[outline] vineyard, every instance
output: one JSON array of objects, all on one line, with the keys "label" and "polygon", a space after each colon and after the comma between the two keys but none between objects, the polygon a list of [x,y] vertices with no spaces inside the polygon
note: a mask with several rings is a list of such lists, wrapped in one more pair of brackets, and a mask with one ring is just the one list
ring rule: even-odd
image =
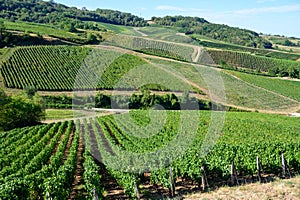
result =
[{"label": "vineyard", "polygon": [[33,86],[40,90],[72,90],[74,86],[74,78],[76,77],[76,73],[82,64],[83,61],[91,50],[83,47],[51,46],[38,46],[34,47],[25,47],[13,49],[10,53],[10,56],[2,61],[1,66],[1,74],[4,79],[5,86],[9,88],[15,88],[22,89],[29,86]]},{"label": "vineyard", "polygon": [[[203,166],[210,182],[216,179],[229,180],[231,175],[230,164],[234,162],[237,177],[256,176],[257,171],[256,158],[260,158],[262,170],[266,173],[281,174],[281,154],[285,155],[286,163],[292,173],[299,172],[300,162],[299,142],[300,136],[299,119],[280,116],[255,113],[227,113],[227,118],[223,128],[209,133],[212,113],[201,111],[132,111],[127,114],[107,116],[87,119],[24,128],[0,133],[1,148],[0,183],[0,199],[38,199],[42,198],[53,199],[66,199],[75,195],[91,199],[96,195],[100,198],[106,195],[112,195],[109,188],[111,181],[107,180],[108,175],[124,189],[126,195],[131,198],[141,195],[148,195],[138,191],[147,184],[145,172],[150,173],[150,184],[157,184],[166,189],[172,190],[172,185],[170,179],[170,167],[174,181],[181,179],[192,180],[196,184],[201,182],[203,175]],[[206,145],[213,144],[209,137],[215,137],[216,143],[210,152],[201,151]],[[189,120],[181,121],[185,116],[194,116]],[[83,180],[73,179],[76,176]]]},{"label": "vineyard", "polygon": [[194,48],[194,47],[178,43],[173,43],[169,42],[150,39],[143,38],[141,37],[137,37],[122,35],[114,35],[109,38],[104,42],[111,45],[117,46],[128,49],[142,52],[147,54],[151,54],[159,56],[166,57],[174,59],[179,60],[190,62],[193,60]]},{"label": "vineyard", "polygon": [[256,70],[260,72],[268,72],[272,75],[289,76],[293,78],[299,78],[300,63],[296,61],[287,60],[281,59],[269,58],[261,56],[252,55],[252,54],[233,51],[228,51],[208,49],[207,51],[213,59],[215,63],[221,64],[222,61],[226,62],[226,63],[237,67],[246,68],[253,70]]},{"label": "vineyard", "polygon": [[[23,89],[32,85],[39,90],[46,91],[72,91],[75,89],[85,89],[89,90],[96,89],[138,89],[143,86],[143,82],[155,84],[159,79],[162,86],[172,85],[167,89],[178,90],[183,90],[189,86],[174,76],[166,74],[159,68],[154,65],[150,65],[139,57],[101,48],[91,49],[83,47],[57,46],[36,46],[34,47],[24,47],[11,50],[2,60],[0,71],[4,79],[4,83],[6,87],[11,88]],[[155,90],[158,87],[153,86]]]},{"label": "vineyard", "polygon": [[[275,58],[280,59],[284,59],[296,61],[298,58],[299,60],[300,55],[295,53],[285,52],[280,51],[272,50],[257,48],[247,47],[223,42],[210,40],[206,37],[203,41],[200,36],[196,35],[197,36],[191,37],[196,40],[198,44],[204,47],[220,49],[225,50],[238,51],[242,52],[246,52],[267,57]],[[200,39],[196,38],[199,37]]]},{"label": "vineyard", "polygon": [[300,92],[299,94],[300,86],[300,81],[294,80],[283,80],[279,78],[275,78],[269,77],[259,76],[233,71],[227,71],[231,74],[245,81],[250,83],[277,93],[294,99],[298,101],[300,101]]},{"label": "vineyard", "polygon": [[[299,101],[288,98],[291,97],[291,92],[289,95],[287,91],[283,93],[279,88],[275,90],[266,86],[262,87],[258,87],[254,81],[262,79],[265,77],[253,76],[253,81],[244,81],[223,71],[220,72],[216,69],[211,67],[196,65],[198,66],[192,66],[194,65],[180,63],[151,58],[147,58],[150,62],[158,65],[159,64],[163,67],[168,66],[191,82],[196,84],[202,87],[204,91],[210,90],[212,95],[214,95],[224,101],[222,98],[222,85],[223,85],[226,97],[226,102],[221,102],[232,105],[250,108],[259,110],[280,111],[292,110],[299,107]],[[290,85],[287,83],[283,83],[281,87],[286,84],[286,89],[292,92],[293,96],[297,95],[298,88],[297,83]],[[292,91],[292,87],[297,90]]]}]

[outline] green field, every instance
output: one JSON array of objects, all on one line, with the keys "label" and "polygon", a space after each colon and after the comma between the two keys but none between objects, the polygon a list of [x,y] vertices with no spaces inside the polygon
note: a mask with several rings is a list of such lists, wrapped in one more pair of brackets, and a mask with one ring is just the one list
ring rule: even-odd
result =
[{"label": "green field", "polygon": [[50,25],[34,23],[24,22],[16,22],[4,21],[5,26],[7,30],[16,31],[26,32],[31,33],[43,35],[47,36],[51,36],[70,41],[77,42],[82,42],[86,41],[86,38],[74,33],[68,32],[67,31]]},{"label": "green field", "polygon": [[192,38],[188,37],[190,36],[186,36],[183,34],[178,34],[180,33],[173,28],[159,27],[148,26],[150,27],[145,27],[139,28],[137,29],[148,36],[146,37],[154,38],[152,39],[162,40],[180,43],[186,43],[191,44],[191,43],[195,44],[195,43]]},{"label": "green field", "polygon": [[97,24],[98,24],[100,28],[102,28],[112,31],[117,34],[133,35],[138,36],[140,35],[134,31],[132,27],[128,26],[115,25],[106,23],[102,23],[98,22]]},{"label": "green field", "polygon": [[47,120],[52,120],[65,119],[69,119],[79,117],[84,117],[85,115],[80,111],[64,109],[47,109],[45,115],[46,113],[45,118]]},{"label": "green field", "polygon": [[[259,182],[263,193],[275,193],[279,199],[291,199],[294,194],[280,186],[280,190],[273,192],[267,182],[282,178],[287,179],[300,174],[300,53],[296,52],[300,38],[258,33],[247,29],[212,23],[200,17],[169,16],[153,17],[147,20],[133,14],[107,9],[71,7],[51,1],[4,0],[0,6],[0,77],[0,200],[45,200],[84,199],[88,200],[141,199],[184,199],[188,194],[196,192],[195,199],[200,199],[224,186],[238,189],[238,194],[230,196],[230,190],[214,199],[241,198],[245,187],[236,187],[244,184]],[[155,10],[160,13],[170,11],[188,14],[203,10],[197,7],[184,9],[170,6],[156,6]],[[300,198],[300,185],[288,181],[284,183],[297,192],[296,196]],[[234,12],[234,16],[246,13],[254,14],[251,8]],[[141,4],[128,9],[151,10]],[[251,190],[258,199],[266,196]]]}]

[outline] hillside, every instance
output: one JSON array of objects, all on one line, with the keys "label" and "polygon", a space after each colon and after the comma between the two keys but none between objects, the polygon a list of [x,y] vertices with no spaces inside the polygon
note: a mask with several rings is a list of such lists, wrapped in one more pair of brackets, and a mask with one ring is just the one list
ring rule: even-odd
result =
[{"label": "hillside", "polygon": [[[66,6],[52,1],[30,0],[0,0],[0,200],[17,199],[99,199],[103,200],[126,199],[234,199],[259,199],[264,198],[299,199],[300,145],[300,128],[299,124],[300,100],[300,48],[296,46],[299,39],[261,35],[253,31],[212,23],[202,18],[177,16],[153,17],[151,22],[131,14],[112,10],[97,9],[93,11]],[[269,183],[275,179],[279,182]]]},{"label": "hillside", "polygon": [[95,22],[102,22],[121,25],[138,26],[143,26],[147,25],[145,20],[131,14],[118,11],[99,9],[92,11],[88,11],[86,8],[80,9],[73,7],[69,7],[62,4],[58,4],[53,1],[31,0],[2,0],[0,3],[1,10],[0,17],[11,21],[15,21],[17,20],[22,21],[56,25],[61,28],[65,28],[74,32],[74,28],[79,28],[94,29],[93,25],[88,23],[83,23],[88,21]]},{"label": "hillside", "polygon": [[[1,10],[0,14],[0,18],[13,22],[20,21],[52,25],[59,29],[63,29],[69,32],[76,32],[80,29],[96,31],[108,31],[104,29],[97,23],[100,22],[118,25],[141,27],[149,25],[146,20],[137,16],[131,14],[113,10],[102,9],[98,8],[93,11],[91,11],[85,8],[79,9],[75,7],[70,7],[50,1],[36,0],[27,0],[23,1],[17,0],[2,0],[0,3]],[[217,24],[209,22],[203,18],[195,17],[175,16],[157,17],[153,16],[151,20],[152,24],[155,23],[155,26],[159,25],[163,27],[172,27],[182,33],[189,35],[200,35],[208,38],[249,47],[272,49],[272,43],[275,45],[281,44],[291,46],[297,46],[297,41],[287,39],[283,42],[274,41],[274,37],[262,37],[257,33],[250,30],[237,28],[222,24]]]},{"label": "hillside", "polygon": [[209,38],[218,40],[230,43],[237,44],[250,47],[267,48],[271,48],[272,46],[268,41],[259,36],[259,34],[253,31],[231,27],[230,26],[211,23],[202,18],[193,17],[173,16],[167,16],[162,18],[154,17],[152,19],[155,23],[166,26],[171,26],[179,28],[179,31],[188,34],[188,35],[193,34],[198,34]]}]

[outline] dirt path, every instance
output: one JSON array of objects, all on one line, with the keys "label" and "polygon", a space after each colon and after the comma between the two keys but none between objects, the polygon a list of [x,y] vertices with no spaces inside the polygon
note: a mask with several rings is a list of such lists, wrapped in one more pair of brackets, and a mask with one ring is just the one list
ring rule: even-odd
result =
[{"label": "dirt path", "polygon": [[72,145],[72,143],[74,136],[74,130],[73,130],[69,137],[67,144],[67,146],[65,150],[64,155],[62,160],[63,164],[64,164],[67,159],[69,155],[70,149]]},{"label": "dirt path", "polygon": [[133,27],[133,30],[138,33],[144,37],[148,37],[148,35],[140,31],[139,28],[135,27]]},{"label": "dirt path", "polygon": [[106,112],[99,113],[95,112],[98,110],[94,110],[93,112],[93,108],[92,110],[89,110],[88,112],[84,110],[81,111],[86,114],[85,115],[85,116],[80,117],[68,118],[60,119],[56,119],[46,120],[42,121],[42,123],[46,123],[47,124],[61,122],[75,120],[73,121],[80,120],[88,118],[92,118],[104,116],[109,115],[111,115],[117,113],[112,110],[114,109],[103,109],[103,111],[105,110]]},{"label": "dirt path", "polygon": [[80,138],[79,140],[79,144],[77,154],[76,168],[74,177],[75,177],[73,182],[72,184],[71,191],[69,199],[76,199],[76,197],[84,195],[82,193],[84,192],[81,186],[83,183],[83,174],[84,168],[83,166],[84,158],[83,159],[84,148],[83,142]]},{"label": "dirt path", "polygon": [[199,60],[202,50],[199,46],[197,49],[197,55],[193,61],[195,63],[197,63]]}]

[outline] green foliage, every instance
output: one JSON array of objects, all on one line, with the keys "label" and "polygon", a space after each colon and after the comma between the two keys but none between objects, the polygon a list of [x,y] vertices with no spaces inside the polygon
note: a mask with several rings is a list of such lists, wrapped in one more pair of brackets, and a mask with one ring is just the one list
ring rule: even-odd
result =
[{"label": "green foliage", "polygon": [[146,21],[143,19],[134,15],[117,11],[100,9],[96,9],[95,11],[89,11],[86,9],[78,9],[75,7],[68,7],[62,4],[55,3],[54,1],[34,1],[28,0],[24,1],[16,0],[5,0],[1,5],[2,11],[0,17],[12,21],[17,21],[15,20],[23,21],[57,25],[61,23],[67,23],[72,26],[65,27],[71,32],[75,30],[75,24],[84,24],[84,21],[89,21],[110,23],[115,24],[133,26],[143,26],[147,25]]},{"label": "green foliage", "polygon": [[[85,145],[84,143],[85,148],[84,157],[84,161],[83,165],[85,170],[83,174],[83,178],[85,182],[85,183],[84,187],[88,194],[88,199],[94,199],[94,197],[95,191],[99,198],[102,198],[103,189],[100,185],[101,181],[101,175],[97,172],[99,172],[99,167],[95,162],[91,152],[92,152],[91,140],[90,135],[88,131],[88,126],[87,121],[85,118],[83,121],[83,126],[84,128],[83,133],[84,139]],[[80,127],[80,122],[78,119],[76,122],[76,131],[78,131],[79,133]]]},{"label": "green foliage", "polygon": [[246,46],[256,47],[262,45],[264,41],[257,33],[249,30],[230,27],[230,26],[211,23],[202,18],[194,17],[188,17],[178,16],[170,17],[172,16],[167,16],[162,18],[158,17],[153,17],[152,20],[156,23],[161,25],[179,27],[181,32],[188,34],[199,34],[210,38],[219,40],[235,44]]},{"label": "green foliage", "polygon": [[44,113],[43,106],[39,100],[38,101],[38,96],[33,97],[32,99],[28,99],[27,97],[23,96],[16,96],[10,97],[6,96],[4,92],[2,90],[0,95],[4,98],[1,100],[0,117],[0,130],[8,130],[13,129],[19,127],[23,127],[28,126],[35,125],[41,121],[44,117]]},{"label": "green foliage", "polygon": [[58,170],[50,177],[44,182],[44,194],[46,199],[65,199],[69,197],[71,184],[73,183],[75,170],[76,168],[77,155],[79,140],[79,132],[75,132],[74,136],[68,157],[64,164],[60,166]]},{"label": "green foliage", "polygon": [[36,94],[37,90],[36,88],[32,86],[27,86],[29,87],[25,87],[25,91],[28,98],[31,98]]},{"label": "green foliage", "polygon": [[277,37],[273,36],[275,37],[270,37],[269,40],[271,41],[275,44],[277,44],[287,46],[299,46],[298,44],[291,41],[290,39],[296,39],[294,38],[287,38],[282,36],[282,37],[277,36],[279,37]]},{"label": "green foliage", "polygon": [[[174,178],[183,177],[188,177],[195,181],[200,182],[202,174],[201,170],[201,166],[205,166],[207,174],[212,174],[226,180],[230,175],[230,164],[234,160],[237,172],[246,175],[254,175],[256,172],[256,158],[258,155],[265,171],[279,174],[281,167],[281,153],[285,154],[289,167],[296,169],[300,167],[300,162],[297,150],[299,147],[298,141],[300,132],[298,124],[298,119],[284,116],[253,113],[227,113],[226,121],[220,133],[219,138],[209,154],[203,155],[201,151],[202,145],[206,142],[205,138],[209,129],[211,117],[211,112],[199,112],[199,119],[198,124],[190,124],[182,130],[180,128],[180,120],[181,116],[185,111],[178,112],[168,111],[163,123],[163,127],[154,134],[153,131],[157,131],[155,126],[150,126],[143,132],[136,128],[137,123],[139,127],[149,123],[149,118],[145,117],[148,111],[132,111],[131,113],[116,117],[107,116],[98,118],[99,124],[107,140],[104,147],[103,137],[97,137],[98,146],[102,156],[106,159],[109,167],[112,163],[107,154],[108,145],[112,152],[118,155],[123,149],[127,152],[137,152],[142,153],[153,152],[157,149],[161,150],[166,146],[171,148],[170,144],[183,130],[186,140],[192,137],[192,144],[182,152],[182,155],[175,157],[169,165],[162,164],[165,157],[171,158],[171,155],[155,153],[156,158],[160,160],[155,165],[161,164],[158,170],[151,171],[151,183],[162,183],[165,187],[170,187],[169,174],[169,167],[172,166]],[[133,191],[134,178],[138,174],[131,172],[126,172],[109,170],[130,196],[134,195]],[[151,120],[156,120],[162,115],[161,111],[156,111],[151,113]],[[141,162],[145,162],[144,166],[150,166],[153,160],[141,157]],[[197,133],[195,135],[189,130],[198,125]],[[118,167],[122,169],[122,163],[125,164],[125,160],[118,160]],[[90,120],[91,125],[96,127],[97,122]],[[133,124],[129,119],[134,118]],[[177,148],[178,152],[180,147],[178,144]],[[127,170],[129,166],[124,166]]]},{"label": "green foliage", "polygon": [[[55,173],[62,164],[62,160],[71,134],[73,129],[74,124],[72,121],[68,122],[45,125],[22,129],[18,134],[18,130],[7,132],[7,138],[1,138],[12,141],[9,145],[1,146],[2,150],[12,150],[10,154],[1,156],[1,162],[4,167],[1,171],[0,188],[0,198],[2,199],[8,196],[14,197],[14,199],[38,199],[43,197],[43,190],[44,192],[43,184],[51,175]],[[22,186],[22,191],[19,192],[18,185]],[[57,146],[57,150],[55,154],[53,153]],[[12,185],[16,186],[12,188],[8,188]]]},{"label": "green foliage", "polygon": [[264,41],[263,40],[262,45],[265,49],[272,49],[272,43],[268,41]]},{"label": "green foliage", "polygon": [[[56,26],[47,24],[41,24],[29,22],[25,22],[19,21],[15,22],[5,21],[4,22],[6,26],[7,30],[16,31],[21,31],[23,32],[37,34],[37,38],[35,37],[31,37],[29,38],[31,43],[27,42],[31,45],[35,45],[35,40],[39,39],[42,44],[44,43],[48,44],[39,36],[44,35],[49,36],[55,38],[57,38],[71,42],[80,43],[78,44],[83,44],[87,43],[87,39],[84,35],[77,33],[71,33],[67,31],[63,28],[61,29]],[[24,38],[17,38],[15,42],[17,44],[21,43],[22,41],[24,44]],[[51,44],[51,45],[55,44],[53,40]]]}]

